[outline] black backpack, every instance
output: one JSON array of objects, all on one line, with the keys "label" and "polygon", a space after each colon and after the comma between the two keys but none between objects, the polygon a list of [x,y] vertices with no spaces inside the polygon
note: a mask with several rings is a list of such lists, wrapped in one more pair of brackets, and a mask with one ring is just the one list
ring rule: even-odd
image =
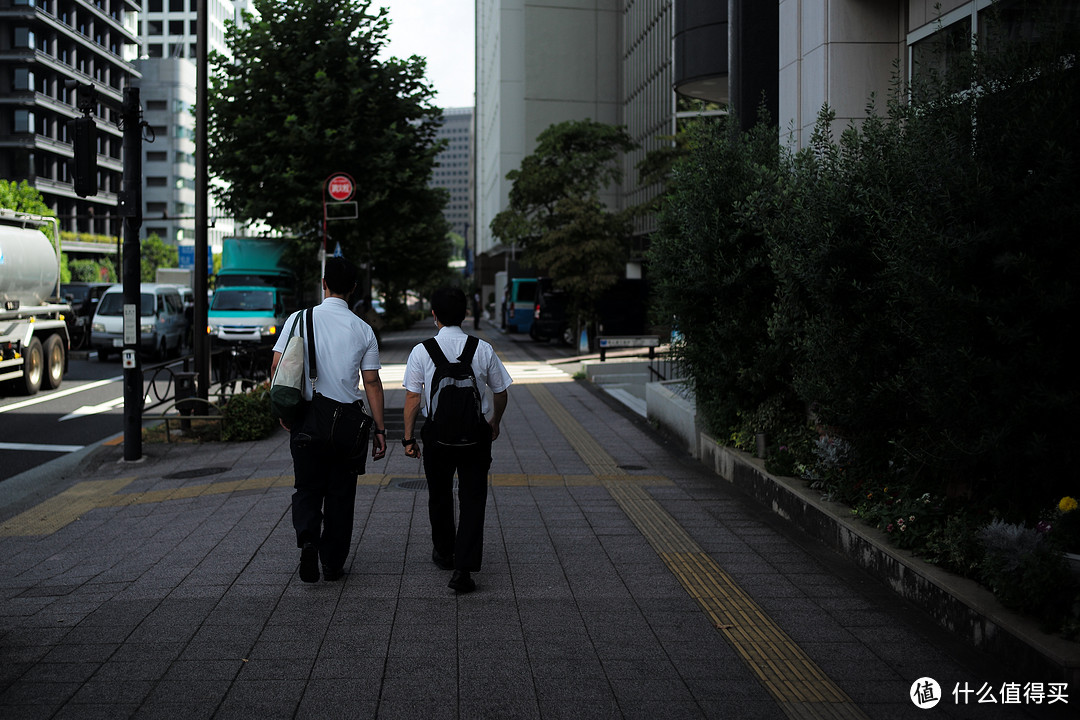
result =
[{"label": "black backpack", "polygon": [[463,351],[455,363],[449,361],[434,338],[427,339],[423,344],[436,366],[430,389],[430,405],[427,422],[433,424],[435,441],[442,445],[455,446],[470,446],[490,436],[490,428],[483,414],[481,396],[471,363],[479,343],[478,337],[469,336]]}]

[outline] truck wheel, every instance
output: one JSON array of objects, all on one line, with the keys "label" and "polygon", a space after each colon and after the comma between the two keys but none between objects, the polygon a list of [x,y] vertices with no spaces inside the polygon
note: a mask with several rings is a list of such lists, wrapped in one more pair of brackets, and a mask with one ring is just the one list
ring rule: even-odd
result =
[{"label": "truck wheel", "polygon": [[104,348],[100,348],[97,352],[99,362],[107,362],[109,358],[109,351]]},{"label": "truck wheel", "polygon": [[49,389],[55,389],[59,387],[62,381],[65,367],[65,350],[61,338],[57,335],[51,335],[44,344],[45,375],[44,379]]},{"label": "truck wheel", "polygon": [[40,340],[34,337],[23,351],[23,382],[20,388],[24,395],[34,395],[39,391],[42,383],[45,367],[44,352]]}]

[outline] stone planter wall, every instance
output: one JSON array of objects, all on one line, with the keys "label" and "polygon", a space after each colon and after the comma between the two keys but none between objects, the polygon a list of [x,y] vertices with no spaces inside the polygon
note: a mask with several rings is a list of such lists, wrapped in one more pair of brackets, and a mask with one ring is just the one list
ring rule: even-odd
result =
[{"label": "stone planter wall", "polygon": [[845,555],[932,616],[939,624],[976,647],[1004,659],[1019,672],[1025,671],[1047,682],[1070,682],[1075,689],[1080,681],[1080,644],[1042,633],[1031,619],[1012,613],[999,604],[991,593],[972,581],[948,573],[890,545],[883,533],[852,518],[846,506],[821,500],[818,492],[811,490],[801,480],[772,476],[764,470],[763,462],[719,443],[702,432],[699,441],[701,462],[715,471],[718,475],[829,547]]}]

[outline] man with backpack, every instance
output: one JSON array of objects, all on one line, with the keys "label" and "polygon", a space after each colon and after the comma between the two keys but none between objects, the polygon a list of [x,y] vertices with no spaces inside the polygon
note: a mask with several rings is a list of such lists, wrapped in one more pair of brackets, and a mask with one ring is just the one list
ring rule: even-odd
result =
[{"label": "man with backpack", "polygon": [[[438,334],[413,348],[408,359],[403,384],[406,390],[403,446],[408,457],[423,458],[429,494],[428,503],[433,545],[432,561],[442,569],[454,571],[448,586],[461,594],[473,591],[477,585],[470,574],[480,571],[483,547],[483,533],[492,442],[499,436],[501,419],[507,405],[507,390],[512,380],[490,344],[465,333],[460,326],[467,316],[467,298],[461,289],[443,288],[434,292],[430,300]],[[421,431],[423,454],[413,432],[421,409],[426,419]],[[455,471],[458,477],[459,520],[455,529],[453,487]],[[490,400],[485,390],[491,390]]]}]

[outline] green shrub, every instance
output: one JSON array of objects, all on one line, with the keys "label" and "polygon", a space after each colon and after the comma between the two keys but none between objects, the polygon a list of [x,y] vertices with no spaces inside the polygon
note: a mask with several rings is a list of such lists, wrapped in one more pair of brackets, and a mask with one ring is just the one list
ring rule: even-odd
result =
[{"label": "green shrub", "polygon": [[229,398],[222,408],[223,415],[221,437],[222,441],[253,441],[267,438],[278,426],[278,422],[272,417],[269,390],[269,384],[264,383],[245,393],[238,393]]}]

